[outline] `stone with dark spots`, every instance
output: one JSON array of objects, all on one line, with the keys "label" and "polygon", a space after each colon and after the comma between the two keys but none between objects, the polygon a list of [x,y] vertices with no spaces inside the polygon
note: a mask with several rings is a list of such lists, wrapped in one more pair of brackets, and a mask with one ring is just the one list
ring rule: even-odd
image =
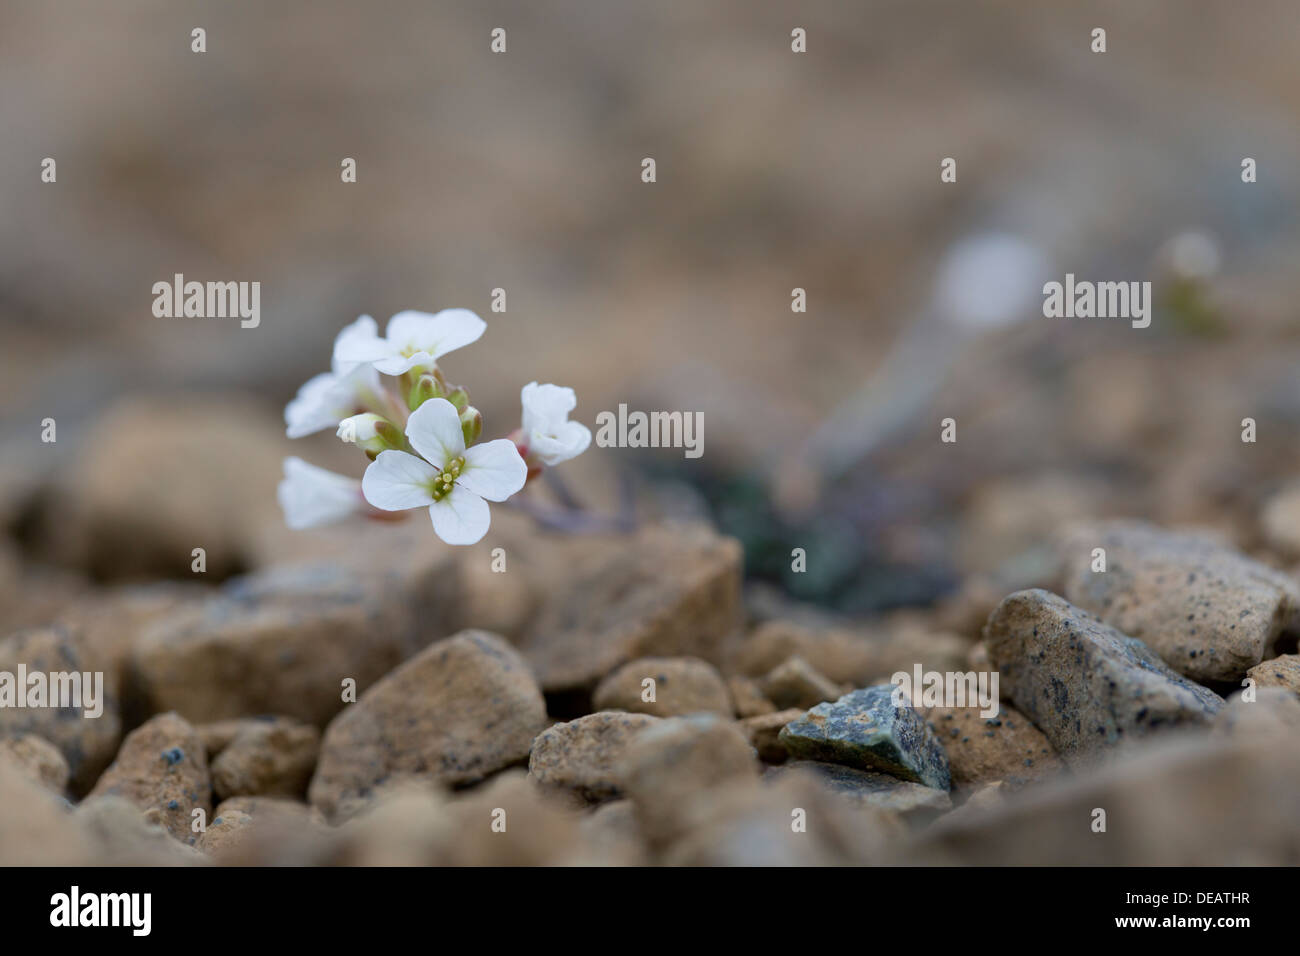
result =
[{"label": "stone with dark spots", "polygon": [[[1276,654],[1280,639],[1300,629],[1300,586],[1291,578],[1245,556],[1201,533],[1167,531],[1141,522],[1115,521],[1076,527],[1065,537],[1062,547],[1064,597],[1125,634],[1143,641],[1177,672],[1198,681],[1239,681],[1251,667]],[[1105,549],[1106,571],[1093,571],[1093,550]]]},{"label": "stone with dark spots", "polygon": [[789,754],[798,758],[842,764],[866,770],[882,771],[901,779],[920,783],[946,791],[951,787],[951,777],[947,756],[925,720],[910,706],[895,707],[893,700],[894,685],[884,684],[853,691],[833,702],[820,704],[784,727],[779,736]]},{"label": "stone with dark spots", "polygon": [[437,642],[383,678],[331,722],[322,740],[319,763],[309,789],[309,800],[333,820],[365,804],[378,787],[406,779],[449,786],[472,784],[527,757],[533,740],[546,726],[546,707],[540,690],[525,660],[499,636],[471,629]]},{"label": "stone with dark spots", "polygon": [[1000,672],[1000,689],[1043,733],[1068,764],[1086,762],[1127,741],[1172,728],[1206,726],[1224,703],[1218,695],[1171,670],[1144,642],[1131,638],[1049,591],[1034,589],[1012,593],[995,609],[986,626],[985,639],[992,662]]},{"label": "stone with dark spots", "polygon": [[1248,670],[1247,676],[1255,681],[1256,685],[1262,687],[1281,687],[1300,695],[1300,654],[1286,654],[1264,661]]},{"label": "stone with dark spots", "polygon": [[194,809],[201,809],[205,820],[210,818],[213,804],[209,769],[202,741],[194,727],[176,713],[166,713],[154,717],[126,736],[115,761],[102,775],[91,792],[90,797],[121,796],[159,822],[173,837],[191,846],[197,843],[197,835],[192,828]]},{"label": "stone with dark spots", "polygon": [[547,601],[520,645],[547,693],[589,689],[619,665],[636,658],[693,656],[716,663],[722,658],[724,641],[742,622],[741,587],[742,550],[738,542],[703,527],[686,525],[645,528],[612,555],[604,551],[579,565],[565,585]]},{"label": "stone with dark spots", "polygon": [[633,739],[647,728],[659,722],[659,718],[650,715],[619,712],[597,712],[569,722],[558,723],[540,733],[533,742],[529,760],[529,778],[543,788],[571,794],[579,803],[594,804],[623,796],[623,785],[620,763]]},{"label": "stone with dark spots", "polygon": [[87,650],[74,633],[61,625],[18,632],[0,640],[0,672],[17,675],[21,664],[29,675],[39,672],[49,678],[51,674],[82,675],[77,680],[82,683],[88,673],[96,683],[95,672],[103,673],[102,713],[96,717],[87,716],[88,702],[83,690],[82,706],[56,707],[28,707],[0,706],[0,736],[31,734],[44,738],[61,752],[68,765],[71,789],[74,795],[85,794],[112,759],[122,737],[116,676],[102,669],[102,661]]},{"label": "stone with dark spots", "polygon": [[437,638],[445,636],[455,608],[456,566],[447,555],[416,553],[405,567],[354,568],[341,563],[278,566],[227,582],[218,595],[175,612],[141,632],[128,663],[129,684],[139,708],[147,713],[173,709],[199,724],[275,712],[323,727],[343,706],[340,682],[351,677],[363,689]]},{"label": "stone with dark spots", "polygon": [[[641,658],[623,665],[604,678],[594,692],[593,702],[597,710],[621,710],[665,717],[701,712],[711,712],[730,717],[734,711],[726,684],[714,666],[698,658],[677,657],[673,658]],[[654,700],[646,701],[647,680],[653,680]]]}]

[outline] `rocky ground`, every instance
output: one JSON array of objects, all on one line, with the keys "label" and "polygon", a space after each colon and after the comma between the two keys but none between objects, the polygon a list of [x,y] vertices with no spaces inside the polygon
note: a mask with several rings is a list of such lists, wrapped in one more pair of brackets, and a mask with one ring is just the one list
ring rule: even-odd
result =
[{"label": "rocky ground", "polygon": [[[108,690],[102,716],[90,720],[76,710],[0,708],[0,864],[784,864],[941,863],[1292,864],[1300,862],[1300,582],[1207,532],[1171,531],[1133,520],[1073,523],[1051,539],[1052,555],[1011,592],[977,577],[933,606],[841,619],[744,581],[741,547],[704,524],[649,520],[630,535],[564,537],[502,510],[487,541],[466,550],[445,547],[418,521],[289,535],[267,514],[160,504],[158,514],[133,508],[141,483],[158,477],[123,453],[130,435],[106,435],[101,453],[114,480],[65,491],[53,511],[79,516],[43,531],[46,548],[71,556],[57,572],[10,551],[4,566],[3,604],[12,633],[0,640],[0,669],[104,671]],[[919,665],[926,671],[998,673],[1002,702],[994,718],[975,707],[894,707],[889,676]],[[191,540],[209,540],[216,566],[254,566],[216,585],[177,580],[128,583],[91,572],[112,567],[183,572]],[[231,434],[252,463],[253,436]],[[493,548],[504,548],[506,571],[493,571]]]}]

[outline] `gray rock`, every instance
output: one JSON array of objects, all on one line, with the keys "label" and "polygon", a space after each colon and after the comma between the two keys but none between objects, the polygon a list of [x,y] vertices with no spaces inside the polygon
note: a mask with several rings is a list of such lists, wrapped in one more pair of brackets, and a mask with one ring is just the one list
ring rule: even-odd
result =
[{"label": "gray rock", "polygon": [[990,658],[1001,673],[1000,690],[1041,730],[1066,762],[1077,765],[1122,743],[1174,727],[1207,725],[1224,703],[1217,694],[1172,671],[1145,643],[1127,636],[1049,591],[1035,589],[1012,593],[994,610],[984,632]]},{"label": "gray rock", "polygon": [[948,793],[928,786],[902,780],[884,773],[862,770],[837,764],[796,759],[769,771],[769,775],[776,777],[792,773],[807,775],[818,783],[826,792],[847,800],[856,805],[930,819],[950,809],[952,804]]},{"label": "gray rock", "polygon": [[[1239,681],[1250,668],[1275,655],[1279,636],[1300,629],[1300,587],[1290,578],[1236,552],[1213,539],[1197,533],[1167,531],[1139,522],[1105,522],[1075,529],[1066,538],[1062,549],[1064,596],[1128,636],[1142,640],[1176,671],[1197,681]],[[1092,572],[1092,553],[1095,548],[1106,549],[1106,572]]]},{"label": "gray rock", "polygon": [[925,720],[911,706],[895,707],[892,699],[893,685],[886,684],[853,691],[832,703],[823,703],[811,709],[801,718],[786,725],[778,736],[789,754],[799,758],[843,764],[867,770],[879,770],[899,778],[946,790],[950,789],[951,779],[947,756]]}]

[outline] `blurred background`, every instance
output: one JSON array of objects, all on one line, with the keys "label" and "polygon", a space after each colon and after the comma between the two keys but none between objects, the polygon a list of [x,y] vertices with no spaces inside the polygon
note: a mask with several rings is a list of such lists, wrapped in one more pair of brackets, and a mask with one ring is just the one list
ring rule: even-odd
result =
[{"label": "blurred background", "polygon": [[[1279,565],[1300,559],[1300,245],[1300,22],[1294,3],[1116,2],[599,2],[96,2],[0,5],[0,355],[0,501],[8,575],[33,599],[32,574],[110,579],[189,576],[191,543],[205,541],[216,578],[291,550],[273,498],[284,453],[359,475],[362,463],[328,434],[292,444],[282,438],[281,410],[305,379],[327,368],[334,334],[358,315],[467,306],[490,322],[485,338],[442,363],[484,412],[488,437],[517,426],[519,386],[535,379],[574,386],[581,421],[618,407],[704,412],[705,453],[595,448],[564,471],[592,510],[609,512],[630,475],[642,515],[705,516],[744,541],[749,574],[805,600],[852,614],[937,601],[975,576],[1012,583],[1033,578],[1047,534],[1072,517],[1119,515],[1212,526]],[[1041,281],[1071,272],[1089,280],[1152,280],[1158,302],[1152,325],[1042,318]],[[261,327],[230,319],[154,318],[152,286],[180,272],[188,279],[261,282]],[[791,574],[791,548],[808,550],[808,572]],[[356,158],[358,182],[340,183],[342,158]],[[43,158],[57,159],[57,184],[40,182]],[[506,54],[489,51],[492,28],[507,30]],[[1241,182],[1242,157],[1258,161],[1258,182]],[[1092,28],[1107,30],[1107,53],[1090,52]],[[657,160],[657,183],[641,182],[642,157]],[[207,53],[190,52],[192,28],[206,29]],[[791,53],[793,28],[806,29],[808,53]],[[957,160],[957,182],[939,181],[944,157]],[[42,419],[57,420],[57,442],[40,442]],[[1244,417],[1257,420],[1258,442],[1240,441]],[[957,442],[939,441],[945,417],[957,419]],[[507,312],[489,311],[495,287],[507,290]],[[792,289],[806,289],[807,312],[791,312]]]}]

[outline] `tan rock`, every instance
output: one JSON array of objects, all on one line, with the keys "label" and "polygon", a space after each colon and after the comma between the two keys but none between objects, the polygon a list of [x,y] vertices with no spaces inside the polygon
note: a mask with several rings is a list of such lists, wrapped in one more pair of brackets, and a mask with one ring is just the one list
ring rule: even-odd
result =
[{"label": "tan rock", "polygon": [[332,820],[367,798],[380,783],[406,778],[444,785],[468,785],[527,757],[534,737],[546,727],[546,705],[525,660],[498,636],[478,631],[466,631],[436,643],[386,676],[330,723],[322,742],[319,764],[309,789],[310,801]]},{"label": "tan rock", "polygon": [[[623,665],[604,678],[593,693],[593,704],[599,710],[621,710],[664,717],[701,712],[711,712],[730,717],[734,711],[726,684],[714,666],[698,658],[682,657],[678,658],[641,658]],[[646,680],[653,681],[654,701],[644,701]]]},{"label": "tan rock", "polygon": [[67,763],[59,749],[43,738],[29,734],[20,734],[0,738],[0,762],[8,762],[56,794],[63,794],[67,787],[69,776],[69,769]]},{"label": "tan rock", "polygon": [[757,680],[740,675],[733,675],[727,679],[728,690],[733,701],[736,715],[741,718],[748,718],[772,713],[777,710],[776,706],[764,696]]},{"label": "tan rock", "polygon": [[568,722],[558,723],[541,732],[533,742],[529,759],[529,776],[539,787],[572,795],[580,803],[596,803],[620,797],[624,789],[621,763],[632,741],[643,731],[659,722],[659,718],[648,715],[619,712],[599,712]]},{"label": "tan rock", "polygon": [[1060,772],[1062,765],[1051,742],[1023,715],[1004,703],[996,717],[983,718],[978,708],[930,707],[923,713],[947,754],[954,785],[968,787],[1003,780],[1008,787],[1020,786],[1044,776]]},{"label": "tan rock", "polygon": [[548,601],[521,646],[547,692],[591,687],[602,677],[626,661],[649,656],[694,656],[713,662],[719,661],[725,637],[739,625],[741,615],[740,584],[742,555],[739,543],[696,526],[646,527],[612,555],[602,555],[577,567],[563,589]]},{"label": "tan rock", "polygon": [[297,797],[304,796],[316,764],[320,743],[320,733],[316,727],[286,718],[274,718],[263,721],[252,721],[234,737],[212,762],[211,769],[214,793],[219,800],[240,795],[279,795]]},{"label": "tan rock", "polygon": [[822,702],[836,700],[852,688],[831,681],[800,656],[796,655],[789,658],[766,675],[760,685],[766,698],[782,709],[794,708],[804,710],[811,708]]},{"label": "tan rock", "polygon": [[279,567],[228,582],[219,596],[155,624],[139,637],[131,657],[132,682],[145,712],[172,709],[200,723],[278,712],[321,727],[343,707],[343,681],[352,680],[359,694],[444,631],[444,621],[454,614],[455,562],[442,551],[424,557],[408,554],[409,569],[357,569],[335,564]]},{"label": "tan rock", "polygon": [[[111,760],[121,738],[121,723],[118,707],[118,689],[110,673],[99,669],[103,662],[89,654],[68,629],[56,626],[16,633],[0,640],[0,673],[10,673],[16,683],[20,668],[25,668],[28,678],[39,672],[48,686],[51,675],[81,675],[77,680],[82,686],[82,706],[58,707],[0,707],[0,736],[31,734],[44,738],[60,750],[68,764],[71,790],[76,794],[84,794]],[[102,700],[89,700],[88,691],[91,697],[102,696]],[[103,709],[98,717],[87,715]],[[101,695],[91,688],[102,688]]]},{"label": "tan rock", "polygon": [[[1300,588],[1294,580],[1238,553],[1213,538],[1198,533],[1166,531],[1140,522],[1107,522],[1079,527],[1067,535],[1062,546],[1066,598],[1127,635],[1143,641],[1176,671],[1198,681],[1239,681],[1251,667],[1275,655],[1279,638],[1300,629]],[[1092,571],[1094,550],[1105,549],[1107,570],[1101,573]]]},{"label": "tan rock", "polygon": [[758,765],[754,752],[744,735],[733,722],[711,715],[694,715],[666,719],[637,735],[623,760],[621,772],[626,791],[636,806],[642,831],[649,842],[662,845],[674,839],[686,824],[681,815],[683,807],[695,795],[733,779],[753,780],[757,777]]},{"label": "tan rock", "polygon": [[212,804],[211,780],[205,750],[197,733],[189,723],[175,713],[165,713],[155,717],[127,735],[115,760],[99,779],[91,793],[92,797],[110,795],[123,797],[142,811],[155,812],[165,829],[176,839],[190,846],[197,844],[197,836],[192,828],[194,810],[202,809],[204,821],[211,818]]},{"label": "tan rock", "polygon": [[761,760],[768,763],[779,763],[785,760],[789,754],[779,736],[781,729],[787,724],[803,715],[805,709],[798,707],[740,720],[740,726]]},{"label": "tan rock", "polygon": [[1248,670],[1246,676],[1254,680],[1258,687],[1282,687],[1300,695],[1300,654],[1286,654],[1264,661]]}]

